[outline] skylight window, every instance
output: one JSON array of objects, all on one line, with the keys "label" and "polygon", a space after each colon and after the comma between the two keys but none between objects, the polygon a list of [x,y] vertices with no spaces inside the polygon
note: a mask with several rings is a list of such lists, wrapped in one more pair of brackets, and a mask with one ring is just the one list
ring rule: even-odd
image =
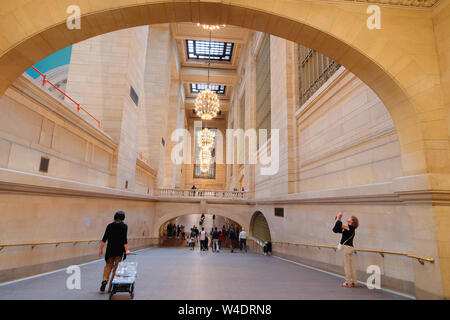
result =
[{"label": "skylight window", "polygon": [[[211,91],[217,94],[225,94],[226,89],[226,85],[222,85],[210,84],[209,87]],[[205,90],[208,86],[209,85],[205,84],[191,83],[191,93],[199,93]]]},{"label": "skylight window", "polygon": [[221,42],[198,40],[186,40],[187,46],[187,58],[190,59],[209,60],[209,53],[212,61],[231,61],[232,52],[233,48],[233,43],[226,42]]}]

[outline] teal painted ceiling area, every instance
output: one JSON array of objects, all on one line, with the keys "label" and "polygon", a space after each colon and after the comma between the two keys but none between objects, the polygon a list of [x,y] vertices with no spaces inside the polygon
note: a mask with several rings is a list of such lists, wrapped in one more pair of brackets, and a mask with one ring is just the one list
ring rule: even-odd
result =
[{"label": "teal painted ceiling area", "polygon": [[[66,65],[70,63],[71,54],[72,50],[72,46],[70,46],[58,51],[44,59],[34,65],[34,67],[44,74],[51,70],[61,66]],[[26,73],[35,79],[39,77],[39,73],[31,68],[26,71]]]}]

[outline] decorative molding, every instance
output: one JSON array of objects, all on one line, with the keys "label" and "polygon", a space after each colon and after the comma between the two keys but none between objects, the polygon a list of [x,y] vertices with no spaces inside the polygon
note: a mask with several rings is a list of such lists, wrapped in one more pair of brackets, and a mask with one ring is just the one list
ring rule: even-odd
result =
[{"label": "decorative molding", "polygon": [[[36,85],[28,75],[22,75],[12,84],[5,94],[16,100],[20,97],[30,100],[54,114],[64,122],[67,122],[73,125],[78,129],[86,133],[98,141],[116,151],[119,145],[107,134],[81,117],[77,112],[70,109],[65,102],[61,101],[55,97],[51,96],[48,91]],[[27,108],[28,108],[28,104],[24,104]]]},{"label": "decorative molding", "polygon": [[363,3],[371,5],[371,4],[392,5],[396,6],[413,7],[426,8],[430,8],[437,4],[439,0],[346,0],[344,1],[358,3]]},{"label": "decorative molding", "polygon": [[338,82],[338,81],[351,74],[354,76],[350,78],[345,82],[347,83],[356,78],[352,73],[342,66],[324,83],[323,83],[321,87],[304,103],[296,110],[295,115],[297,121],[307,113],[315,105],[314,111],[319,108],[325,103],[319,104],[321,105],[316,105],[317,101],[332,91]]},{"label": "decorative molding", "polygon": [[140,168],[146,172],[151,176],[155,178],[156,178],[157,174],[157,171],[152,167],[143,159],[136,158],[136,166]]},{"label": "decorative molding", "polygon": [[71,197],[82,197],[105,198],[110,198],[119,200],[154,201],[154,198],[147,195],[127,191],[115,188],[106,187],[65,179],[45,176],[37,174],[8,169],[0,168],[0,194],[13,193],[37,195],[45,195]]},{"label": "decorative molding", "polygon": [[[153,202],[192,203],[200,203],[203,199],[208,204],[234,204],[255,206],[266,205],[306,205],[315,204],[334,205],[338,204],[347,205],[414,205],[450,206],[450,185],[444,182],[448,180],[448,176],[441,177],[429,175],[401,177],[391,182],[373,184],[292,194],[262,199],[216,199],[210,198],[151,196],[109,187],[100,186],[64,179],[50,177],[8,169],[0,168],[0,194],[21,194],[72,197],[107,198],[111,199]],[[431,186],[435,184],[438,188]]]}]

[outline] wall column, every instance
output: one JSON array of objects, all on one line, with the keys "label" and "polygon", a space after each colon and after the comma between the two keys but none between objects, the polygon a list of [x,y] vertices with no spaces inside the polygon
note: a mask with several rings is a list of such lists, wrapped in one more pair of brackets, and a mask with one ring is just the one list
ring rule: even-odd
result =
[{"label": "wall column", "polygon": [[[89,39],[73,46],[72,54],[66,90],[68,94],[87,108],[89,112],[101,121],[101,129],[110,135],[119,145],[113,164],[115,175],[111,177],[110,187],[134,190],[136,164],[137,144],[136,144],[138,132],[136,125],[142,103],[145,57],[147,45],[148,26],[121,30]],[[138,106],[129,95],[132,86],[138,97]]]},{"label": "wall column", "polygon": [[169,24],[149,26],[144,85],[145,95],[145,99],[139,123],[139,151],[149,160],[150,164],[157,172],[157,186],[162,186],[164,181],[164,170],[165,150],[167,141],[168,107],[170,104],[170,95],[172,56],[172,45]]}]

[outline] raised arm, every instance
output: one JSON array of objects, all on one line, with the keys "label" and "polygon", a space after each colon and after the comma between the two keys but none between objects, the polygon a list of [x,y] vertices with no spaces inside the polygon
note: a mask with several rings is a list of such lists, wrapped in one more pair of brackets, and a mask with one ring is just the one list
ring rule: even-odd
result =
[{"label": "raised arm", "polygon": [[[341,212],[339,212],[337,218],[339,221],[342,219],[343,213]],[[349,230],[349,226],[346,224],[342,224],[342,228],[348,230]]]},{"label": "raised arm", "polygon": [[335,221],[335,225],[333,228],[333,232],[336,233],[342,233],[345,228],[345,230],[349,230],[349,229],[348,225],[343,224],[341,220],[343,215],[342,211],[341,213],[340,211],[336,217]]}]

